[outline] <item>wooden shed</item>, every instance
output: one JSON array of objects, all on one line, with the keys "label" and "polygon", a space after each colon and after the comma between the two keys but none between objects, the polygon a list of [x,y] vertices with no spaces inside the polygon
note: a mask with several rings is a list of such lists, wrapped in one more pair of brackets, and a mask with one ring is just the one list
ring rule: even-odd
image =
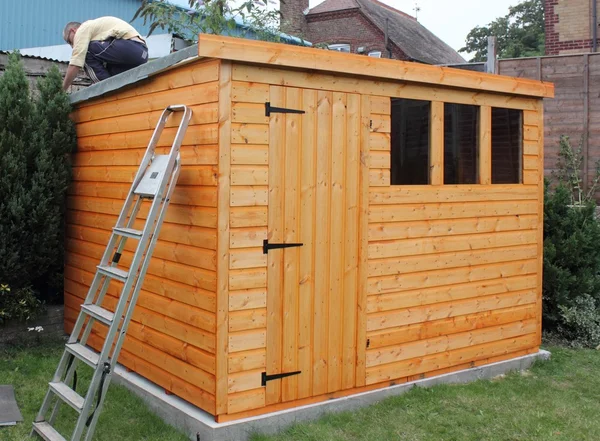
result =
[{"label": "wooden shed", "polygon": [[[159,60],[73,95],[78,143],[68,207],[65,282],[66,328],[70,331],[160,112],[169,104],[187,104],[194,112],[181,152],[183,167],[141,294],[119,362],[173,394],[214,415],[217,421],[226,421],[339,397],[538,352],[541,339],[543,188],[543,97],[553,97],[553,84],[302,47],[202,35],[193,57]],[[159,145],[165,149],[172,142],[177,121],[172,121]],[[113,281],[105,306],[113,308],[119,285]],[[102,328],[97,327],[90,344],[98,347]],[[132,257],[133,243],[120,260],[126,266]]]}]

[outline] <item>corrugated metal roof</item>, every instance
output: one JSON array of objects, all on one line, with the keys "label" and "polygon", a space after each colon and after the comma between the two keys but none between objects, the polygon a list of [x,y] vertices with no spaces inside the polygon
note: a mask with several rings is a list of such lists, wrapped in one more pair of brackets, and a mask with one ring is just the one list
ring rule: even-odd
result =
[{"label": "corrugated metal roof", "polygon": [[[51,58],[40,56],[29,55],[25,54],[21,54],[22,58],[36,59],[49,61],[53,62],[64,63],[68,63],[67,61],[59,60],[60,59]],[[10,51],[8,51],[0,50],[0,54],[5,55],[11,54],[10,53]]]},{"label": "corrugated metal roof", "polygon": [[[10,50],[18,48],[28,48],[63,44],[62,33],[65,24],[70,21],[82,21],[108,15],[115,16],[129,22],[141,4],[141,0],[0,0],[0,50]],[[145,35],[149,29],[149,25],[143,26],[143,20],[138,19],[132,24],[139,32]]]}]

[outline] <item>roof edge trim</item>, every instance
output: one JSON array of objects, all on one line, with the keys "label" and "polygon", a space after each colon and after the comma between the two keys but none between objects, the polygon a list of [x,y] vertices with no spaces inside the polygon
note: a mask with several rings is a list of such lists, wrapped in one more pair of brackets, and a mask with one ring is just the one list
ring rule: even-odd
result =
[{"label": "roof edge trim", "polygon": [[199,59],[198,52],[198,45],[193,45],[184,49],[151,61],[143,65],[102,81],[82,90],[75,92],[70,95],[71,104],[75,104],[95,98],[117,90],[162,72]]}]

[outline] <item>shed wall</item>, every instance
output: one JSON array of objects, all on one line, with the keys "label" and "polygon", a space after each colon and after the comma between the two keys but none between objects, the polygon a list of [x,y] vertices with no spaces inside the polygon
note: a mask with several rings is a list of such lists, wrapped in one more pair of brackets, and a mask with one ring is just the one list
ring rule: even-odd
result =
[{"label": "shed wall", "polygon": [[[390,134],[389,98],[373,97],[370,164],[367,314],[366,384],[374,384],[407,376],[408,380],[472,366],[477,362],[484,364],[492,357],[512,358],[537,349],[540,335],[539,321],[541,252],[540,241],[541,206],[539,202],[541,183],[539,170],[540,120],[538,111],[524,111],[524,185],[462,185],[390,186]],[[443,149],[442,140],[433,133],[442,126],[433,119],[432,150]],[[420,99],[432,99],[427,92]],[[446,98],[441,94],[435,97],[442,101]],[[468,92],[462,92],[464,99],[468,99]]]},{"label": "shed wall", "polygon": [[[73,115],[77,126],[78,150],[74,157],[74,181],[69,191],[67,229],[67,256],[65,274],[65,309],[66,331],[71,330],[94,273],[131,183],[162,110],[172,104],[187,104],[194,112],[181,149],[182,170],[154,252],[119,361],[126,366],[175,394],[209,412],[215,412],[216,290],[218,123],[219,73],[220,62],[212,60],[181,67],[114,94],[79,105]],[[159,142],[158,153],[165,153],[173,140],[180,117],[169,121]],[[104,305],[114,310],[120,284],[112,282]],[[136,241],[128,241],[121,263],[128,267],[135,250]],[[98,325],[89,343],[99,350],[100,340],[96,334],[105,330]],[[135,228],[143,228],[141,219]],[[142,219],[148,208],[142,208]]]},{"label": "shed wall", "polygon": [[[233,85],[232,164],[230,225],[231,229],[230,310],[230,324],[228,367],[228,412],[220,420],[238,418],[419,378],[511,358],[537,351],[540,343],[543,187],[540,173],[543,141],[541,100],[522,97],[382,81],[234,63],[232,75]],[[260,112],[269,97],[269,85],[363,94],[363,111],[370,109],[368,155],[361,153],[361,162],[370,164],[365,190],[365,238],[360,251],[369,262],[359,279],[357,333],[356,388],[348,391],[298,399],[294,402],[256,408],[264,399],[264,391],[257,382],[258,374],[266,368],[267,259],[262,258],[258,248],[267,234],[269,124]],[[507,185],[441,185],[443,160],[433,163],[432,177],[438,185],[420,186],[390,186],[390,97],[430,100],[439,111],[444,101],[478,105],[488,114],[492,107],[524,109],[523,184]],[[443,135],[434,133],[434,149],[443,149]],[[490,143],[490,126],[482,135],[482,142]],[[252,262],[252,268],[234,268],[242,262]],[[244,322],[244,328],[230,328]]]}]

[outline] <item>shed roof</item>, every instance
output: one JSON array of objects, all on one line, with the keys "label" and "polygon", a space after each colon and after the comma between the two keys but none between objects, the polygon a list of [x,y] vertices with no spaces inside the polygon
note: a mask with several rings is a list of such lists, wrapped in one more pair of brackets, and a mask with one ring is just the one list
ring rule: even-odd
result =
[{"label": "shed roof", "polygon": [[375,0],[327,0],[310,10],[308,16],[312,15],[347,10],[358,9],[384,33],[386,25],[386,19],[389,19],[389,38],[408,56],[414,60],[430,64],[441,64],[464,63],[465,61],[457,52],[422,25],[412,16]]},{"label": "shed roof", "polygon": [[369,79],[418,83],[432,87],[452,87],[477,91],[497,92],[512,95],[539,97],[554,97],[554,84],[521,78],[509,77],[457,69],[396,60],[376,58],[312,48],[205,34],[200,34],[198,44],[103,81],[84,90],[70,95],[73,104],[100,96],[182,65],[202,59],[219,59],[278,67],[285,67],[310,71],[318,71]]}]

